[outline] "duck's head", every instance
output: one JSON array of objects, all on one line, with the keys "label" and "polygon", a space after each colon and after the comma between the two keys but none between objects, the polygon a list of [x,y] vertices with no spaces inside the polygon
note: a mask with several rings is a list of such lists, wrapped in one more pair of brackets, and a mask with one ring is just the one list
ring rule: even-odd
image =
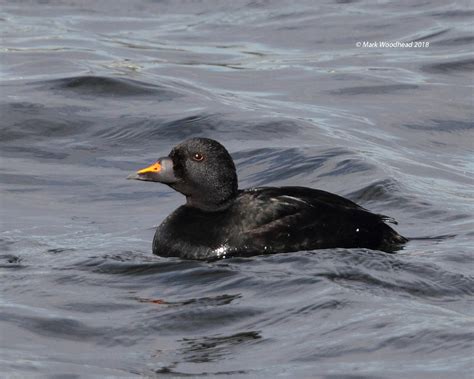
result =
[{"label": "duck's head", "polygon": [[157,182],[166,184],[186,196],[188,206],[207,211],[218,211],[227,208],[237,196],[238,184],[235,165],[228,151],[217,141],[205,138],[192,138],[174,147],[168,157],[159,158],[155,163],[148,167],[138,171],[134,174],[129,176],[128,179]]}]

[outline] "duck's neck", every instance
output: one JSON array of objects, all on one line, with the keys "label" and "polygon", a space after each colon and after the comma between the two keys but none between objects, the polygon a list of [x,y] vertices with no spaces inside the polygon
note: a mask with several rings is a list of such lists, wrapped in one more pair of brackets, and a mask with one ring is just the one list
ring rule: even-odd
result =
[{"label": "duck's neck", "polygon": [[186,205],[193,208],[201,210],[207,212],[217,212],[225,210],[229,208],[234,202],[237,196],[237,190],[233,191],[226,196],[217,197],[213,196],[186,196]]}]

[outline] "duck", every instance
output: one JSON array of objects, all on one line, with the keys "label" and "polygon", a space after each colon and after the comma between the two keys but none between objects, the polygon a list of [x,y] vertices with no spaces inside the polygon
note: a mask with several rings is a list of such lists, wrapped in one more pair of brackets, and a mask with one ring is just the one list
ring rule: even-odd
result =
[{"label": "duck", "polygon": [[185,196],[186,202],[175,210],[157,227],[152,244],[153,254],[164,257],[176,257],[195,260],[212,260],[236,257],[248,257],[257,255],[341,248],[363,248],[392,253],[400,249],[408,240],[389,226],[387,222],[396,223],[395,219],[379,214],[373,213],[352,201],[341,196],[318,189],[299,186],[239,188],[235,164],[230,154],[222,144],[215,140],[207,138],[191,138],[174,147],[168,156],[160,158],[148,167],[139,170],[127,178],[135,180],[162,183]]}]

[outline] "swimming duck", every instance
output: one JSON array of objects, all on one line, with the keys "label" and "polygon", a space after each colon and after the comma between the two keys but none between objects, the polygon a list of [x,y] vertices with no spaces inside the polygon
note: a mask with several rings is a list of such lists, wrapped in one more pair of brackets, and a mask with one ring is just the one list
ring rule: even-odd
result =
[{"label": "swimming duck", "polygon": [[331,248],[366,248],[393,252],[408,240],[385,223],[396,221],[381,214],[374,214],[346,198],[321,190],[297,186],[275,187],[259,187],[239,190],[236,169],[231,155],[219,142],[206,138],[192,138],[174,147],[169,155],[160,159],[149,167],[140,170],[127,178],[166,184],[186,197],[186,203],[169,215],[156,230],[153,241],[153,253],[160,256],[207,260],[232,257]]}]

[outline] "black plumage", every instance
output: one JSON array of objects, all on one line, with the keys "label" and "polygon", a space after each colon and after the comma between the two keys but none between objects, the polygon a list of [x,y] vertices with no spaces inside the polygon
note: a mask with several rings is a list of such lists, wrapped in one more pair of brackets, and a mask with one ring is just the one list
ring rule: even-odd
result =
[{"label": "black plumage", "polygon": [[238,190],[236,170],[232,158],[225,148],[216,141],[204,138],[195,138],[184,142],[174,148],[168,157],[159,159],[157,163],[132,175],[133,179],[162,182],[185,195],[187,201],[166,218],[156,231],[153,242],[153,253],[162,256],[175,256],[188,259],[215,259],[227,257],[289,252],[327,248],[367,248],[392,252],[408,241],[384,222],[394,220],[382,215],[372,213],[353,202],[340,196],[324,191],[303,187],[262,187]]}]

